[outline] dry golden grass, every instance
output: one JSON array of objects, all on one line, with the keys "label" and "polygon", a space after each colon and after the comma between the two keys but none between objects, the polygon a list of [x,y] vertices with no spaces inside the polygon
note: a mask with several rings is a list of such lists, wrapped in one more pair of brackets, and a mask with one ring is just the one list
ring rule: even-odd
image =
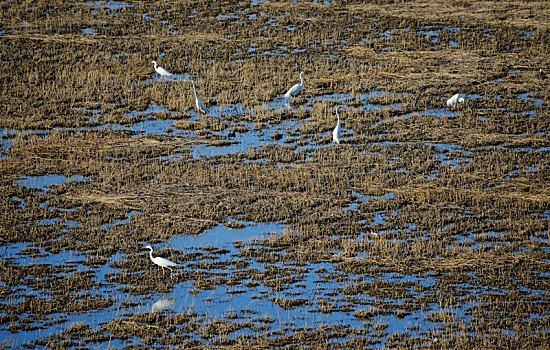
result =
[{"label": "dry golden grass", "polygon": [[[425,1],[406,2],[380,1],[364,4],[336,0],[333,4],[281,2],[243,3],[145,2],[115,9],[83,2],[12,2],[0,6],[0,126],[4,130],[0,166],[0,246],[31,241],[25,256],[66,251],[81,252],[89,272],[78,271],[74,265],[15,264],[11,258],[2,261],[0,299],[9,306],[0,318],[1,329],[14,332],[33,329],[25,317],[45,325],[51,315],[109,309],[115,301],[91,293],[98,287],[91,275],[119,252],[124,258],[111,264],[104,281],[131,295],[171,292],[173,284],[190,283],[189,295],[227,285],[235,295],[262,286],[274,294],[257,296],[288,310],[308,306],[328,315],[336,311],[366,322],[363,328],[315,324],[278,331],[268,326],[275,321],[236,315],[241,322],[189,313],[118,315],[95,328],[76,323],[59,334],[35,340],[35,346],[74,348],[82,341],[103,343],[137,337],[150,346],[215,347],[261,347],[362,348],[366,346],[449,348],[487,347],[504,348],[548,346],[548,211],[550,207],[549,127],[550,79],[542,79],[537,70],[550,71],[550,6],[549,2]],[[165,257],[187,264],[168,282],[138,252],[142,242],[163,242],[177,235],[198,234],[218,225],[240,228],[241,222],[279,222],[287,228],[254,243],[235,243],[238,253],[223,261],[223,249],[161,252]],[[46,192],[16,184],[22,176],[50,175],[85,175],[89,180],[52,186]],[[314,264],[322,264],[314,272],[331,287],[315,301],[293,294]],[[156,135],[142,131],[113,130],[115,124],[129,126],[156,120],[174,120],[170,131]],[[422,315],[417,331],[395,334],[378,316],[403,318]],[[308,73],[304,87],[287,110],[280,102],[283,93],[297,81],[300,70]],[[345,104],[342,121],[344,133],[342,146],[331,145],[335,106]],[[210,116],[195,116],[193,91],[185,76],[196,78],[198,94],[212,112]],[[21,283],[31,290],[52,294],[54,298],[9,299]],[[236,148],[233,152],[207,157],[195,156],[195,146]],[[244,147],[237,136],[267,132],[262,145]],[[154,59],[179,78],[162,82],[150,63]],[[456,92],[468,95],[465,103],[448,110],[445,101]],[[413,282],[390,280],[395,274]],[[222,115],[228,105],[238,112]],[[96,34],[82,33],[90,27]]]}]

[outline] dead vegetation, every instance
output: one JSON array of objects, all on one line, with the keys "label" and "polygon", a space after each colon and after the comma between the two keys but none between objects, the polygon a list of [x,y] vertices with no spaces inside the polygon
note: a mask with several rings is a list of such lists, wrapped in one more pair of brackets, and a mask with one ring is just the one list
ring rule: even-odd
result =
[{"label": "dead vegetation", "polygon": [[[2,249],[0,329],[12,339],[27,331],[26,347],[77,348],[92,346],[219,347],[359,348],[369,347],[484,348],[545,348],[549,342],[548,253],[550,196],[549,81],[538,71],[550,72],[550,6],[547,2],[425,1],[396,3],[388,0],[365,4],[336,1],[329,5],[298,2],[223,3],[167,1],[139,3],[123,2],[12,2],[0,6],[0,125],[3,145],[0,161],[0,245]],[[280,223],[287,228],[252,242],[235,242],[232,248],[211,246],[200,249],[162,249],[159,254],[182,264],[180,271],[164,279],[139,250],[144,242],[162,243],[177,235],[198,235],[221,224],[236,230],[253,223]],[[195,297],[207,299],[221,288],[230,300],[245,294],[265,309],[259,314],[246,308],[212,315],[194,311]],[[185,308],[176,312],[128,312],[153,296],[168,293],[186,285]],[[280,99],[302,70],[308,72],[304,88],[286,109]],[[331,145],[335,105],[344,104],[342,146]],[[82,179],[34,187],[21,184],[23,178],[52,176]],[[195,115],[193,90],[185,77],[195,78],[200,96],[210,110],[210,116]],[[153,72],[152,58],[178,76],[165,82]],[[67,321],[85,313],[110,315],[96,324]],[[269,309],[312,316],[287,323]],[[448,110],[444,101],[457,92],[465,94],[466,102]],[[262,141],[247,145],[254,136]]]}]

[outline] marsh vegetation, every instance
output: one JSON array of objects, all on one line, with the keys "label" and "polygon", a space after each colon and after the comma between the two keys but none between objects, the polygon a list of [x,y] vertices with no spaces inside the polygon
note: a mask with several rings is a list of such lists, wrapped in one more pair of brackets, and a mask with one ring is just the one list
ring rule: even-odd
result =
[{"label": "marsh vegetation", "polygon": [[[448,1],[308,2],[110,1],[45,1],[0,3],[0,134],[2,139],[0,165],[0,299],[0,337],[4,348],[245,348],[421,348],[547,348],[550,340],[549,247],[550,192],[549,81],[541,72],[550,72],[550,2]],[[165,277],[142,248],[150,243],[156,254],[182,265]],[[285,106],[284,96],[303,70],[305,87]],[[332,143],[336,106],[342,106],[340,145]],[[191,78],[209,113],[197,114]],[[154,71],[153,60],[175,75],[166,80]],[[457,92],[466,99],[448,108],[446,101]]]}]

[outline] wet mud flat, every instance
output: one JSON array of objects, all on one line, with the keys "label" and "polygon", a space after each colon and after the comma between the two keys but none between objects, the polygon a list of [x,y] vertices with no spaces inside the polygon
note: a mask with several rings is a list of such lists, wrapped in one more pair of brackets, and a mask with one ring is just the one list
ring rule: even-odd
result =
[{"label": "wet mud flat", "polygon": [[[10,2],[0,5],[0,187],[0,336],[2,348],[327,348],[547,348],[550,338],[549,288],[550,150],[549,126],[550,8],[549,2],[381,1],[371,5],[348,2],[196,2],[38,1],[31,3]],[[149,260],[144,244],[152,244],[157,255],[178,263],[181,267],[165,274]],[[286,106],[282,95],[299,80],[299,72],[305,71],[305,87]],[[341,106],[342,144],[332,143],[336,106]],[[197,114],[191,78],[209,114]],[[153,70],[152,59],[175,75],[165,80]],[[460,92],[465,101],[448,107],[446,100]]]}]

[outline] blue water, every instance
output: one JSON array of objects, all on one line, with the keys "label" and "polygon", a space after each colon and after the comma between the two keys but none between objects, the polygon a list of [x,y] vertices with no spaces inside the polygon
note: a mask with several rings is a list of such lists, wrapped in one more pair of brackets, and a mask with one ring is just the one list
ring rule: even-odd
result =
[{"label": "blue water", "polygon": [[27,188],[33,188],[41,190],[41,192],[47,191],[50,186],[59,185],[69,182],[84,182],[89,180],[89,178],[81,175],[74,175],[69,177],[62,175],[52,174],[47,175],[37,176],[23,176],[18,180],[15,181],[15,184],[23,186]]},{"label": "blue water", "polygon": [[[269,330],[287,332],[289,328],[331,324],[362,328],[368,324],[354,317],[354,311],[367,310],[380,299],[365,294],[350,297],[341,292],[352,283],[373,283],[373,278],[343,274],[335,262],[311,262],[301,265],[293,261],[272,263],[244,255],[248,249],[263,249],[261,241],[300,233],[280,223],[262,223],[244,222],[245,228],[231,230],[219,224],[199,235],[175,235],[163,242],[154,242],[155,251],[172,249],[186,256],[200,256],[198,261],[178,261],[182,266],[175,274],[187,271],[217,273],[225,279],[234,279],[236,284],[212,283],[211,289],[202,289],[193,276],[184,282],[170,284],[169,293],[160,293],[153,288],[144,295],[135,295],[126,291],[125,286],[112,282],[112,277],[124,272],[114,266],[133,257],[119,251],[98,268],[85,265],[87,257],[84,253],[62,249],[54,254],[30,242],[6,243],[1,246],[1,256],[16,265],[46,264],[53,267],[66,266],[67,270],[51,277],[69,278],[74,271],[90,271],[98,285],[85,292],[87,296],[106,297],[115,303],[108,308],[78,314],[50,316],[65,321],[52,325],[46,320],[35,321],[43,329],[27,332],[11,333],[6,328],[0,329],[0,337],[16,348],[34,339],[60,333],[73,324],[81,322],[99,330],[102,323],[126,315],[155,312],[175,314],[182,313],[195,313],[210,321],[222,319],[240,321],[249,316],[256,325],[270,318]],[[128,123],[96,125],[92,128],[79,128],[75,130],[103,129],[132,131],[134,138],[169,135],[195,141],[179,153],[168,156],[166,160],[188,157],[189,162],[198,159],[238,153],[250,154],[264,146],[289,146],[296,152],[321,150],[334,145],[323,143],[322,131],[303,137],[301,145],[297,143],[301,128],[313,120],[298,120],[292,116],[300,112],[315,112],[319,104],[327,104],[328,113],[326,129],[332,129],[334,106],[344,105],[346,118],[352,121],[356,113],[400,109],[402,104],[378,105],[370,102],[370,98],[394,93],[376,90],[355,94],[337,92],[320,96],[309,96],[303,92],[286,107],[282,97],[283,91],[271,101],[250,107],[243,104],[209,104],[209,117],[218,118],[224,129],[213,132],[219,139],[229,141],[230,145],[214,146],[203,140],[197,140],[194,133],[176,128],[183,112],[185,120],[196,121],[198,117],[192,105],[185,111],[172,111],[166,106],[152,103],[145,111],[133,111],[128,114]],[[373,317],[373,324],[387,325],[389,334],[409,332],[415,324],[423,331],[436,325],[426,321],[426,312],[451,312],[463,321],[468,303],[450,310],[431,304],[400,319],[394,315]],[[455,144],[415,140],[402,143],[433,148],[435,159],[443,166],[456,167],[473,162],[470,152]],[[47,174],[20,177],[13,184],[45,193],[53,186],[90,181],[90,176]],[[377,239],[371,232],[381,237],[391,232],[390,219],[384,211],[376,211],[361,224],[374,231],[354,233],[353,240],[371,242]],[[444,107],[445,96],[441,96],[441,104],[421,111],[386,119],[364,128],[373,128],[403,118],[439,117],[453,119],[461,114],[461,110],[451,111]],[[251,277],[239,277],[243,271],[262,273],[272,270],[283,272],[291,271],[301,277],[295,281],[286,283],[282,289],[277,289]],[[487,231],[483,235],[467,233],[453,243],[479,249],[488,246],[507,246],[498,240],[506,233]],[[433,276],[380,273],[378,279],[396,282],[412,282],[424,287],[433,286],[438,280]],[[355,201],[344,207],[348,213],[359,210],[361,205],[375,201],[390,201],[398,195],[389,191],[379,196],[369,196],[350,189]],[[22,284],[5,304],[12,305],[30,296],[48,298],[48,292]],[[19,134],[31,132],[43,134],[46,140],[51,131],[23,131],[1,129],[3,160]],[[138,211],[129,211],[125,218],[113,220],[90,229],[110,231],[145,214]],[[104,7],[114,11],[136,5],[124,2],[97,1],[84,3],[94,8]],[[273,298],[306,300],[307,304],[285,310]],[[535,93],[522,93],[515,97],[532,102],[534,107],[541,107],[543,102]],[[61,226],[62,235],[83,225],[75,220],[65,220]],[[439,28],[425,28],[423,35],[434,43],[439,41]],[[395,29],[379,33],[374,40],[392,40],[392,34],[408,29]],[[286,121],[270,123],[270,116],[287,110],[290,116]],[[58,226],[61,218],[43,218],[35,224],[44,226]],[[253,122],[228,122],[229,117],[245,117],[254,121],[261,113],[263,120]],[[281,45],[261,54],[288,54],[287,46]],[[97,122],[102,110],[83,110],[92,122]],[[125,341],[115,340],[110,346],[119,348],[141,340],[131,338]],[[160,79],[153,71],[150,78],[137,84],[158,84]],[[356,133],[343,120],[344,136],[349,137]],[[532,149],[526,147],[511,151],[546,152],[548,147]],[[25,201],[17,196],[11,196],[20,210],[26,207]],[[409,234],[416,229],[415,224],[404,224],[400,230]],[[508,175],[515,176],[522,171],[533,172],[536,167],[516,169]],[[359,251],[354,258],[365,259],[369,257],[369,251]],[[255,334],[249,327],[230,335]],[[175,76],[174,80],[186,80],[191,77],[187,73]],[[82,34],[97,34],[93,28],[82,28]],[[467,102],[483,97],[465,93]],[[62,212],[80,210],[79,208],[51,208]],[[237,127],[244,129],[229,138],[229,131]],[[380,147],[392,147],[398,143],[378,142]],[[343,254],[341,250],[328,251],[336,258]],[[140,259],[150,262],[146,252],[141,252]],[[234,14],[222,16],[219,20],[232,20]],[[200,339],[198,332],[190,332],[191,339]],[[391,299],[384,302],[399,304],[404,300]],[[154,21],[154,13],[149,13],[144,20]],[[266,160],[250,157],[251,161],[261,163]],[[213,249],[221,249],[218,255],[208,253]],[[282,136],[277,141],[272,138],[274,132]],[[287,26],[288,31],[300,30],[294,26]],[[235,264],[242,261],[248,265],[244,268]],[[48,208],[49,202],[43,202],[40,208]],[[257,52],[252,43],[248,51]],[[459,28],[446,28],[453,33]],[[395,171],[408,172],[404,167]],[[252,1],[253,6],[264,1]],[[450,46],[459,45],[450,40]],[[488,238],[495,241],[481,242]],[[540,233],[535,239],[542,240]],[[351,304],[353,309],[345,309]]]}]

